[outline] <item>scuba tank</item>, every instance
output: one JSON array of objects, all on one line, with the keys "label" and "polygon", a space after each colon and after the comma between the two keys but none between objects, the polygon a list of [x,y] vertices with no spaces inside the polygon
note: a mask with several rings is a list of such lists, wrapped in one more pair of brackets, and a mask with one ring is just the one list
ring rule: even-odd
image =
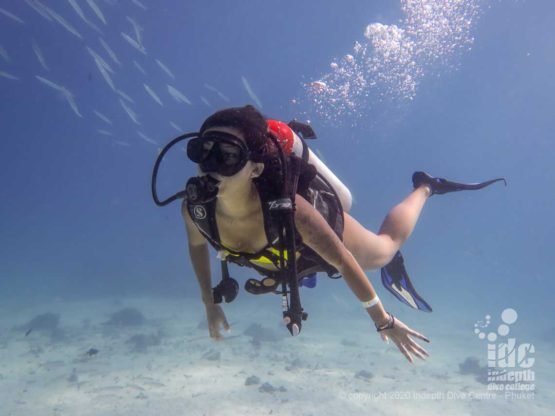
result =
[{"label": "scuba tank", "polygon": [[310,125],[293,120],[288,124],[278,120],[268,120],[267,123],[269,132],[273,133],[276,137],[285,153],[289,155],[292,153],[315,167],[317,171],[331,186],[337,195],[345,212],[351,211],[352,203],[352,196],[350,191],[332,171],[314,154],[306,144],[304,140],[311,139],[315,139],[316,135]]}]

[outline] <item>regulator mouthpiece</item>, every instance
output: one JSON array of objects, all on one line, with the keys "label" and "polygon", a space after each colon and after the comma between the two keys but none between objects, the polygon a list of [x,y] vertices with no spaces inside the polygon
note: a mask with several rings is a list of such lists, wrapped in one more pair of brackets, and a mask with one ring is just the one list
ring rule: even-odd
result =
[{"label": "regulator mouthpiece", "polygon": [[191,177],[186,184],[186,191],[187,201],[192,204],[201,204],[209,202],[215,199],[218,193],[218,185],[220,182],[214,178],[208,175]]}]

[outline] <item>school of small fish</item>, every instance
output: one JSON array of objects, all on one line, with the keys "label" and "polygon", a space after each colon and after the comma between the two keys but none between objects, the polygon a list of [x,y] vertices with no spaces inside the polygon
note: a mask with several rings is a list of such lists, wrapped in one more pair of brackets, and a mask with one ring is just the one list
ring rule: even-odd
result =
[{"label": "school of small fish", "polygon": [[[147,50],[148,34],[137,16],[127,15],[119,31],[121,42],[116,44],[118,38],[112,38],[110,44],[103,35],[113,18],[110,7],[115,7],[116,2],[93,0],[71,0],[55,2],[47,2],[43,0],[23,0],[16,13],[7,9],[9,2],[0,6],[0,25],[13,25],[21,27],[32,25],[34,29],[44,23],[44,30],[63,30],[82,46],[85,55],[74,59],[90,59],[91,73],[96,72],[108,87],[104,93],[113,95],[119,106],[109,111],[87,108],[86,103],[79,103],[79,97],[57,79],[56,70],[61,68],[62,63],[48,55],[45,40],[35,31],[35,36],[28,39],[29,51],[37,65],[32,82],[38,83],[51,91],[56,103],[65,103],[75,116],[87,119],[89,115],[97,122],[96,131],[99,135],[108,137],[115,144],[122,146],[130,146],[127,141],[117,140],[117,135],[111,129],[119,122],[127,118],[132,125],[141,126],[141,116],[137,110],[136,100],[142,101],[146,96],[157,105],[164,107],[167,102],[166,96],[176,105],[185,104],[193,107],[195,100],[183,93],[183,86],[175,72],[158,57],[151,57]],[[159,78],[167,80],[165,91],[152,84],[152,73],[148,82],[142,82],[143,93],[139,92],[140,87],[135,87],[132,96],[122,90],[126,76],[122,71],[136,71],[146,78],[148,73],[145,66],[149,59],[159,68],[161,74]],[[0,82],[16,82],[25,81],[30,75],[21,75],[12,69],[17,52],[4,42],[0,47]],[[229,97],[211,84],[205,83],[206,96],[198,96],[198,103],[211,107],[230,101]],[[242,76],[241,82],[245,92],[258,108],[262,108],[262,104],[246,77]],[[143,14],[149,9],[143,0],[130,0],[132,13]],[[135,129],[137,136],[147,143],[159,147],[159,143],[140,130]],[[176,122],[168,121],[169,125],[178,132],[183,133],[183,129]],[[23,14],[27,8],[29,15]],[[122,59],[131,55],[136,57]]]}]

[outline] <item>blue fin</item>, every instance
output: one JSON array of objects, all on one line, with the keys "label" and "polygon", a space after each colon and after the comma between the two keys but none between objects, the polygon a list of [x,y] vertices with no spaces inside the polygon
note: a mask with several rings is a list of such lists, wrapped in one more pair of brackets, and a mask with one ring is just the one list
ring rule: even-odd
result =
[{"label": "blue fin", "polygon": [[404,266],[404,259],[399,250],[390,263],[381,269],[381,277],[384,287],[394,295],[399,300],[409,306],[416,309],[428,312],[432,312],[432,308],[429,305],[416,291],[408,275]]}]

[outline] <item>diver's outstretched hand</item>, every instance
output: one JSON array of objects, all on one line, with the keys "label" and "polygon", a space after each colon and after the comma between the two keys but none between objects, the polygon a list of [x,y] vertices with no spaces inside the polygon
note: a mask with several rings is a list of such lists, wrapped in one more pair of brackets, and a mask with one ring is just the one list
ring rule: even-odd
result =
[{"label": "diver's outstretched hand", "polygon": [[216,340],[220,340],[223,338],[220,331],[220,326],[222,326],[224,330],[229,331],[230,327],[225,315],[222,309],[219,305],[215,304],[205,305],[208,325],[210,337]]},{"label": "diver's outstretched hand", "polygon": [[430,341],[427,337],[411,329],[401,321],[395,318],[393,327],[380,332],[381,337],[385,341],[391,340],[399,349],[411,364],[413,360],[412,354],[423,360],[429,356],[428,352],[415,341],[411,336],[422,340],[429,343]]}]

